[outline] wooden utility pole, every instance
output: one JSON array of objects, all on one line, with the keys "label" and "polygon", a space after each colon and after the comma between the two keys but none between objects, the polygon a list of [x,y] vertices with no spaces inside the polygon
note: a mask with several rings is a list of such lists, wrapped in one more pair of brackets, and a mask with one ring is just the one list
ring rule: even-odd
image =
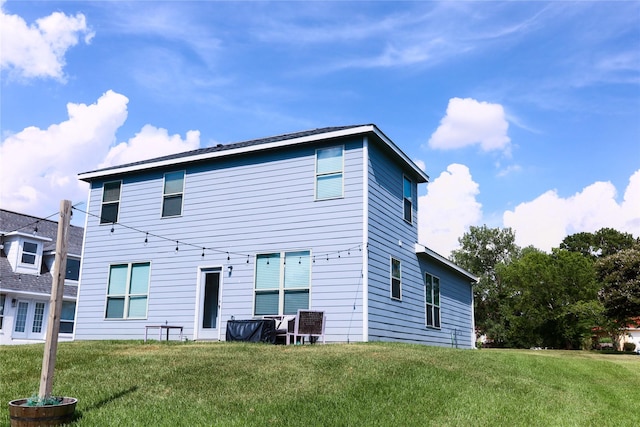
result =
[{"label": "wooden utility pole", "polygon": [[54,269],[45,345],[41,377],[39,393],[39,397],[43,399],[51,396],[55,366],[63,298],[64,285],[66,274],[67,251],[71,213],[71,202],[63,199],[60,203],[60,218],[58,224]]}]

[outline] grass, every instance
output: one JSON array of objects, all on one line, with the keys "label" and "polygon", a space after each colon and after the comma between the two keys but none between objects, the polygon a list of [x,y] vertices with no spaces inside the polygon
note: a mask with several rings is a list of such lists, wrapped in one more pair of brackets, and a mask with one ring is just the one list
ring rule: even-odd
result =
[{"label": "grass", "polygon": [[[640,357],[632,355],[606,355],[588,352],[506,350],[462,350],[390,343],[299,346],[278,346],[237,343],[143,343],[139,341],[59,343],[53,393],[78,398],[76,426],[478,426],[637,426],[640,397]],[[7,404],[9,400],[27,397],[38,391],[43,345],[0,346],[0,398],[4,407],[0,414],[0,425],[9,425]]]}]

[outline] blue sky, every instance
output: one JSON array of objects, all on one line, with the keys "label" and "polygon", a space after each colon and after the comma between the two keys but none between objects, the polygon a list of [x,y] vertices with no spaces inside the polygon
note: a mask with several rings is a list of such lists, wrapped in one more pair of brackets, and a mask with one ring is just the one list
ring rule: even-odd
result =
[{"label": "blue sky", "polygon": [[610,227],[640,236],[640,2],[171,2],[54,2],[6,1],[2,6],[0,186],[2,207],[45,217],[57,211],[60,198],[86,202],[87,188],[75,178],[79,172],[196,148],[327,126],[374,123],[430,174],[431,182],[419,188],[421,242],[446,255],[469,226],[513,227],[519,244],[550,250],[568,234]]}]

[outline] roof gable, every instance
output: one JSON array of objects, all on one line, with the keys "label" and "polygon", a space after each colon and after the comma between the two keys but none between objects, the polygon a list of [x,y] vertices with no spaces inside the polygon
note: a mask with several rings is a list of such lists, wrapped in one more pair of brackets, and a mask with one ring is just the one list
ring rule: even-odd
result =
[{"label": "roof gable", "polygon": [[89,182],[94,179],[156,168],[167,167],[188,163],[235,155],[240,155],[284,147],[329,140],[342,137],[361,135],[374,135],[379,142],[386,146],[409,167],[422,182],[427,182],[429,178],[416,164],[373,124],[361,125],[328,127],[251,140],[229,144],[219,144],[214,146],[126,164],[80,173],[79,179]]}]

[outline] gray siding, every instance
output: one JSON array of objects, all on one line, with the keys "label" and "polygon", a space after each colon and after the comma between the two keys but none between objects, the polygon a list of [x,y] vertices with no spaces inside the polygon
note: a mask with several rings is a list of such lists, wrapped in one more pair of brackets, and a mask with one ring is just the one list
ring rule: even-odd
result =
[{"label": "gray siding", "polygon": [[[315,261],[312,265],[311,307],[327,311],[327,341],[343,341],[361,339],[362,256],[357,247],[362,244],[362,141],[339,141],[345,146],[344,198],[320,201],[314,200],[316,146],[268,152],[157,171],[124,177],[121,195],[119,221],[111,234],[111,225],[99,225],[102,181],[92,182],[83,262],[76,327],[76,339],[141,339],[144,333],[144,325],[165,323],[183,325],[187,338],[193,337],[196,313],[196,289],[199,267],[223,267],[221,330],[225,330],[226,322],[232,315],[238,318],[252,318],[255,254],[291,250],[311,250]],[[147,318],[142,320],[104,320],[108,273],[110,264],[151,261],[151,275]],[[164,171],[186,169],[183,211],[181,217],[160,219]],[[202,247],[215,248],[221,252],[206,251],[202,258]],[[145,234],[130,228],[149,232],[148,243],[144,244]],[[228,274],[227,265],[233,265],[233,272]],[[161,240],[151,235],[161,236],[169,240]],[[333,146],[339,143],[327,143],[323,146]]]}]

